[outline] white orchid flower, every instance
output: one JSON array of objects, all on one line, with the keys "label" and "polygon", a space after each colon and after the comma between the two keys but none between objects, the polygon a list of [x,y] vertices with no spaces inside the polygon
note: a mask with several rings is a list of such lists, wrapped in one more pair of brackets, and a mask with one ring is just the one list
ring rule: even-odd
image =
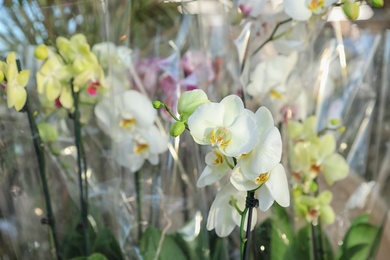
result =
[{"label": "white orchid flower", "polygon": [[[220,237],[225,237],[229,235],[234,229],[236,225],[240,227],[241,216],[238,212],[234,206],[234,204],[241,210],[245,209],[246,192],[240,191],[235,188],[230,182],[220,190],[217,194],[211,206],[208,217],[207,222],[207,229],[211,230],[215,229],[216,234]],[[256,224],[257,220],[257,211],[253,209],[252,215],[251,230],[253,230]],[[246,229],[246,223],[243,228]]]},{"label": "white orchid flower", "polygon": [[98,103],[95,108],[95,114],[103,131],[113,139],[117,141],[121,140],[129,134],[136,132],[137,130],[142,131],[153,125],[157,116],[157,113],[148,97],[135,90],[128,90],[120,95],[114,97],[113,99],[107,98]]},{"label": "white orchid flower", "polygon": [[131,58],[132,53],[131,49],[125,46],[117,46],[111,42],[104,42],[96,44],[92,47],[92,52],[96,55],[101,65],[104,69],[108,69],[110,67],[114,73],[123,73],[129,66],[128,64]]},{"label": "white orchid flower", "polygon": [[281,159],[282,149],[282,142],[280,132],[274,125],[273,118],[269,110],[265,107],[261,107],[256,111],[255,116],[257,127],[257,132],[259,140],[251,152],[248,153],[241,156],[238,163],[244,175],[248,179],[256,179],[260,173],[265,173],[276,167],[279,163]]},{"label": "white orchid flower", "polygon": [[313,108],[310,105],[308,94],[306,90],[303,86],[302,80],[296,74],[292,74],[287,83],[285,92],[278,99],[268,98],[263,99],[261,103],[269,109],[274,117],[275,123],[286,122],[291,119],[300,120],[304,120],[309,112]]},{"label": "white orchid flower", "polygon": [[282,98],[286,91],[287,80],[295,66],[297,61],[298,56],[296,52],[292,52],[289,56],[282,55],[278,55],[259,63],[251,74],[250,77],[250,82],[247,86],[246,89],[249,94],[254,97],[262,99],[273,99],[278,100]]},{"label": "white orchid flower", "polygon": [[200,105],[188,119],[188,125],[190,132],[196,143],[203,145],[210,145],[226,156],[236,157],[251,151],[256,144],[258,139],[256,122],[255,121],[253,112],[245,109],[242,101],[237,95],[231,95],[226,97],[219,103],[210,102]]},{"label": "white orchid flower", "polygon": [[113,139],[113,154],[118,163],[134,172],[140,169],[146,160],[155,166],[159,161],[159,154],[165,152],[168,146],[168,137],[162,135],[154,124],[157,116],[157,111],[153,108],[152,103],[146,96],[134,90],[128,90],[112,99],[106,98],[95,106],[95,114],[98,120],[99,125],[103,131]]},{"label": "white orchid flower", "polygon": [[339,0],[285,0],[284,3],[284,9],[287,15],[291,16],[294,20],[303,21],[307,20],[314,14],[321,14],[325,13],[328,8],[332,5],[338,1]]},{"label": "white orchid flower", "polygon": [[227,162],[226,163],[227,157],[222,154],[218,151],[214,150],[206,154],[205,160],[206,162],[206,166],[202,173],[197,182],[197,187],[204,187],[213,183],[219,180],[224,176],[231,170]]},{"label": "white orchid flower", "polygon": [[246,178],[242,172],[240,167],[236,167],[233,172],[231,176],[230,180],[232,184],[237,190],[242,191],[250,191],[255,190],[255,196],[259,201],[259,206],[260,210],[265,211],[269,209],[275,201],[282,207],[288,207],[290,204],[290,196],[287,178],[284,168],[280,163],[275,168],[270,171],[265,173],[260,173],[255,179],[250,179]]},{"label": "white orchid flower", "polygon": [[153,125],[144,129],[133,134],[128,134],[119,142],[113,142],[113,155],[117,162],[122,166],[127,167],[130,171],[135,172],[139,170],[143,165],[146,159],[153,165],[157,165],[159,161],[159,155],[167,150],[168,146],[168,138],[162,135],[161,133],[155,125]]}]

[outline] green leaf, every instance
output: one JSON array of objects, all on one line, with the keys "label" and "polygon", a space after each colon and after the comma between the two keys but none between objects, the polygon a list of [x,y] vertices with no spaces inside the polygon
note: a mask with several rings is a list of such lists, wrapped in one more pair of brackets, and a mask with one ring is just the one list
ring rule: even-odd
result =
[{"label": "green leaf", "polygon": [[[106,257],[111,260],[120,260],[124,259],[119,245],[115,238],[109,229],[103,229],[98,232],[98,233],[93,245],[92,250],[94,252],[101,253],[96,255],[98,255],[102,254]],[[100,258],[97,258],[93,260],[100,260]]]},{"label": "green leaf", "polygon": [[255,243],[256,247],[254,255],[255,259],[294,259],[292,255],[293,248],[291,246],[294,240],[293,232],[289,217],[285,209],[278,205],[273,205],[273,215],[272,219],[268,219],[255,229],[255,234],[253,243]]},{"label": "green leaf", "polygon": [[107,258],[103,255],[98,253],[94,253],[88,257],[76,257],[69,260],[107,260]]},{"label": "green leaf", "polygon": [[215,260],[224,259],[228,259],[229,257],[227,241],[227,239],[216,236],[214,232],[213,234],[215,237],[211,239],[211,255],[210,259]]},{"label": "green leaf", "polygon": [[255,258],[267,260],[271,259],[271,250],[272,228],[272,221],[269,217],[260,225],[256,226],[256,227],[254,231],[254,237],[251,242],[256,243]]},{"label": "green leaf", "polygon": [[346,249],[342,255],[337,258],[340,260],[348,260],[352,258],[350,257],[358,256],[359,253],[360,255],[360,252],[366,250],[367,246],[368,248],[367,244],[363,243],[364,244],[358,244],[350,247]]},{"label": "green leaf", "polygon": [[109,259],[105,256],[99,253],[95,253],[91,255],[86,259],[91,260],[105,260]]},{"label": "green leaf", "polygon": [[[377,236],[380,231],[378,227],[369,223],[358,222],[358,224],[354,223],[347,232],[344,239],[343,244],[340,248],[339,259],[350,259],[352,260],[367,259],[369,255],[374,242],[375,242]],[[364,217],[357,221],[364,221],[365,219]]]},{"label": "green leaf", "polygon": [[[290,259],[311,259],[313,249],[312,230],[312,226],[309,224],[299,230],[294,240],[292,247],[294,248],[295,258]],[[318,225],[313,228],[315,228],[316,240],[318,244],[321,240],[323,253],[322,258],[323,259],[331,260],[335,258],[334,257],[331,245],[328,238],[326,234],[322,229],[321,233],[319,232],[321,227],[322,226]]]},{"label": "green leaf", "polygon": [[186,259],[186,256],[181,249],[170,235],[165,235],[164,239],[160,248],[159,247],[160,240],[162,236],[161,230],[152,227],[148,227],[142,237],[140,243],[140,250],[142,255],[145,260],[154,259],[157,251],[160,249],[158,260],[165,260]]},{"label": "green leaf", "polygon": [[[83,255],[83,239],[80,216],[74,218],[73,222],[68,230],[68,232],[65,236],[62,247],[63,249],[63,253],[64,259],[69,259],[81,256]],[[90,241],[94,241],[96,236],[96,235],[91,225],[88,226],[87,235],[87,240],[91,243]]]},{"label": "green leaf", "polygon": [[288,259],[289,257],[287,254],[289,246],[293,241],[293,232],[291,223],[288,215],[286,209],[282,207],[277,204],[276,203],[273,207],[272,233],[271,244],[271,255],[272,259]]},{"label": "green leaf", "polygon": [[369,223],[370,214],[366,213],[367,214],[363,214],[354,219],[352,223],[351,222],[351,227],[354,226],[364,223]]}]

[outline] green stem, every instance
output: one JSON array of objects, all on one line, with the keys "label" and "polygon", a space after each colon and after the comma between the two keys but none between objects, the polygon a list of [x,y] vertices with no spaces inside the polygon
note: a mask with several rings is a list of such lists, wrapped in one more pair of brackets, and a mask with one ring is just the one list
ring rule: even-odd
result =
[{"label": "green stem", "polygon": [[[323,245],[323,238],[321,222],[320,218],[318,218],[315,226],[312,221],[311,226],[311,233],[312,241],[313,259],[316,260],[320,260],[325,259],[324,254],[325,253]],[[319,193],[318,188],[314,194],[315,197],[319,197]],[[314,181],[317,185],[318,187],[318,181],[315,177]]]},{"label": "green stem", "polygon": [[[233,170],[234,168],[235,167],[231,164],[230,164],[226,155],[223,155],[226,163],[229,167],[229,168]],[[236,166],[236,163],[235,164]]]},{"label": "green stem", "polygon": [[[247,194],[246,206],[241,217],[240,229],[241,245],[241,260],[247,260],[249,256],[248,248],[248,242],[250,238],[252,222],[252,216],[253,208],[257,206],[253,205],[249,205],[252,203],[248,203],[248,200],[252,201],[255,200],[255,191],[248,191]],[[248,214],[247,226],[246,227],[246,233],[244,230],[246,215]]]},{"label": "green stem", "polygon": [[318,253],[317,243],[316,240],[317,242],[316,236],[317,238],[316,232],[316,228],[313,224],[312,222],[311,225],[311,234],[312,248],[313,260],[319,260],[318,257],[317,253]]},{"label": "green stem", "polygon": [[174,115],[170,109],[166,104],[162,103],[162,104],[167,112],[168,112],[175,121],[180,121],[180,119],[179,119]]},{"label": "green stem", "polygon": [[140,241],[143,234],[142,233],[142,217],[141,198],[142,189],[141,182],[141,175],[139,171],[137,171],[136,170],[135,175],[136,194],[137,210],[138,230],[138,242]]},{"label": "green stem", "polygon": [[240,215],[242,216],[244,212],[240,210],[240,209],[237,204],[237,202],[233,195],[232,195],[230,199],[230,201],[232,205],[236,210],[239,214]]},{"label": "green stem", "polygon": [[[42,223],[48,224],[51,230],[51,234],[54,246],[55,254],[57,259],[61,259],[57,234],[56,226],[51,201],[46,175],[45,158],[44,154],[43,145],[36,122],[34,118],[33,112],[30,107],[29,103],[29,99],[27,95],[26,103],[24,109],[27,114],[35,152],[36,153],[39,171],[39,175],[41,180],[47,212],[47,219],[43,220],[42,219]],[[17,60],[18,71],[21,71],[21,68],[19,60]]]},{"label": "green stem", "polygon": [[[269,42],[275,39],[274,36],[278,28],[282,25],[291,21],[292,21],[292,18],[289,18],[289,19],[282,21],[277,24],[269,37],[253,52],[253,55],[257,53],[259,51]],[[279,38],[282,36],[280,35],[279,35],[275,38]]]},{"label": "green stem", "polygon": [[43,144],[32,112],[29,105],[28,96],[25,107],[27,114],[31,132],[33,139],[34,147],[39,167],[39,174],[41,179],[44,196],[46,204],[47,214],[47,219],[41,223],[47,223],[51,229],[51,233],[54,245],[55,252],[57,259],[61,259],[59,249],[59,245],[57,235],[57,233],[54,216],[52,208],[50,195],[46,177],[45,166],[45,161],[43,148]]},{"label": "green stem", "polygon": [[74,126],[75,142],[77,153],[77,157],[78,177],[79,181],[80,201],[83,239],[83,250],[84,256],[88,256],[89,254],[88,240],[87,236],[88,224],[88,215],[86,199],[87,195],[84,190],[85,183],[86,179],[86,171],[84,171],[86,165],[81,166],[86,161],[82,159],[83,157],[83,150],[82,143],[81,130],[79,106],[79,93],[74,91],[73,81],[72,79],[71,86],[72,94],[74,102],[74,107],[73,120]]},{"label": "green stem", "polygon": [[248,210],[247,206],[242,213],[241,217],[240,230],[241,246],[240,245],[241,253],[241,260],[244,260],[244,253],[246,249],[246,244],[247,240],[246,239],[244,227],[245,225],[245,221]]}]

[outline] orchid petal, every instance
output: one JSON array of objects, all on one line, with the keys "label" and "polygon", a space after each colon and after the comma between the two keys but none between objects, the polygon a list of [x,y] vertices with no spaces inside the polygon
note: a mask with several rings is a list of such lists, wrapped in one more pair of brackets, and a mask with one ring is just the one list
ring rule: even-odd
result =
[{"label": "orchid petal", "polygon": [[197,182],[197,187],[203,187],[207,185],[209,185],[219,180],[227,174],[230,170],[230,169],[222,155],[217,151],[213,151],[208,153],[207,152],[205,160],[207,165],[203,171]]},{"label": "orchid petal", "polygon": [[232,216],[233,211],[235,210],[229,203],[231,196],[237,193],[237,191],[230,183],[221,189],[217,194],[211,206],[207,222],[207,229],[210,230],[215,229],[217,235],[221,237],[225,237],[229,235],[233,230],[236,225]]},{"label": "orchid petal", "polygon": [[[188,121],[188,125],[190,132],[196,143],[204,145],[205,144],[210,144],[210,140],[207,138],[215,126],[222,126],[222,123],[224,111],[224,107],[217,103],[209,102],[211,103],[206,103],[199,106],[189,118]],[[212,111],[212,113],[209,112]]]},{"label": "orchid petal", "polygon": [[285,0],[284,3],[284,9],[285,13],[294,19],[294,20],[301,21],[307,20],[311,17],[312,13],[307,7],[305,2],[307,1],[305,0]]},{"label": "orchid petal", "polygon": [[349,171],[349,167],[347,163],[344,158],[340,155],[335,153],[329,156],[324,160],[323,165],[323,171],[326,182],[330,185],[331,185],[336,181],[343,179],[347,176]]},{"label": "orchid petal", "polygon": [[7,104],[9,108],[13,107],[14,106],[17,111],[20,111],[24,106],[26,102],[27,98],[27,93],[24,87],[12,87],[7,90]]},{"label": "orchid petal", "polygon": [[233,124],[229,128],[231,135],[231,140],[226,148],[220,150],[224,153],[224,154],[228,156],[235,157],[239,156],[245,153],[249,153],[257,143],[258,139],[257,134],[257,127],[255,122],[253,118],[246,115],[241,116],[237,117]]},{"label": "orchid petal", "polygon": [[144,95],[137,91],[133,90],[128,90],[123,93],[122,96],[123,111],[130,113],[137,121],[137,125],[143,127],[147,127],[153,124],[157,116],[157,112],[153,107],[152,102]]},{"label": "orchid petal", "polygon": [[272,170],[269,175],[269,179],[266,181],[264,185],[268,188],[269,192],[274,199],[280,206],[284,207],[288,207],[290,204],[290,197],[288,183],[286,175],[284,168],[280,163],[279,165],[275,167],[276,168]]},{"label": "orchid petal", "polygon": [[66,86],[62,87],[60,96],[59,100],[62,106],[68,109],[71,109],[73,106],[73,99],[70,87],[67,86],[65,87]]},{"label": "orchid petal", "polygon": [[237,190],[242,191],[249,191],[257,189],[260,186],[257,184],[252,180],[248,180],[243,174],[240,170],[240,167],[236,167],[233,171],[231,177],[230,176],[230,181]]},{"label": "orchid petal", "polygon": [[149,149],[152,154],[159,154],[165,152],[168,148],[168,138],[167,136],[163,136],[156,126],[152,125],[147,129],[143,135],[147,141],[149,145]]},{"label": "orchid petal", "polygon": [[274,200],[267,186],[264,185],[257,190],[257,197],[259,201],[259,207],[262,212],[266,211],[271,207],[274,202]]},{"label": "orchid petal", "polygon": [[[250,158],[243,158],[243,160],[249,159],[252,161],[250,166],[253,171],[259,173],[264,173],[269,171],[276,166],[280,162],[282,153],[282,143],[281,136],[279,130],[274,126],[259,142],[252,153],[248,157]],[[246,176],[250,178],[252,177]]]},{"label": "orchid petal", "polygon": [[333,153],[335,153],[334,152],[336,148],[336,142],[334,136],[330,134],[327,134],[319,138],[319,145],[318,143],[319,148],[318,152],[318,156],[320,159],[320,160]]},{"label": "orchid petal", "polygon": [[20,71],[19,75],[17,76],[17,80],[18,84],[22,87],[25,87],[27,84],[29,79],[30,73],[30,71],[28,70],[22,70],[24,71]]},{"label": "orchid petal", "polygon": [[258,133],[259,136],[261,136],[268,130],[274,126],[274,121],[271,113],[268,108],[267,108],[263,106],[256,111],[255,115]]},{"label": "orchid petal", "polygon": [[225,126],[229,126],[234,123],[235,118],[237,118],[244,110],[244,105],[242,101],[238,96],[234,95],[230,95],[226,97],[219,103],[222,104],[224,108],[224,112],[223,125]]}]

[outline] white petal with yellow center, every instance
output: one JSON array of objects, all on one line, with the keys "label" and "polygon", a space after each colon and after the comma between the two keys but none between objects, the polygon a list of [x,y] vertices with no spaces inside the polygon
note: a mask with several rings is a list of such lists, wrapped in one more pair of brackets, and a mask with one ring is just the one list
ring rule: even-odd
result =
[{"label": "white petal with yellow center", "polygon": [[205,162],[207,164],[197,182],[197,187],[203,187],[211,184],[219,180],[227,174],[230,170],[229,166],[228,165],[225,161],[224,155],[223,155],[219,152],[217,150],[213,150],[213,151],[206,154]]}]

